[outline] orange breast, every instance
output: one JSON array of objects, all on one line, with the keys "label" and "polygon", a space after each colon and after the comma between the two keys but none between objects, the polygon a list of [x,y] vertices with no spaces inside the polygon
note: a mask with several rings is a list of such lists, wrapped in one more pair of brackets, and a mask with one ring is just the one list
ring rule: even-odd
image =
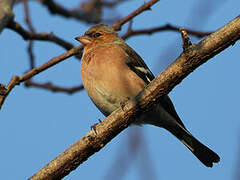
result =
[{"label": "orange breast", "polygon": [[123,50],[122,48],[116,45],[111,45],[107,44],[109,45],[100,46],[85,53],[82,60],[81,71],[81,75],[84,86],[90,97],[99,109],[106,115],[107,115],[120,106],[120,102],[123,102],[128,99],[133,97],[139,93],[144,87],[146,85],[144,81],[135,74],[125,63],[125,58],[128,58],[127,54]]}]

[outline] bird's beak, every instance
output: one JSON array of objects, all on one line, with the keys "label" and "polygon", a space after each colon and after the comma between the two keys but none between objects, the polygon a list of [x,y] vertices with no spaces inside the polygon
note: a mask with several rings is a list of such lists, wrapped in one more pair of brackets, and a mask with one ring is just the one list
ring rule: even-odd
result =
[{"label": "bird's beak", "polygon": [[91,39],[87,36],[83,35],[85,36],[80,36],[75,38],[76,40],[80,42],[84,45],[90,44],[91,43]]}]

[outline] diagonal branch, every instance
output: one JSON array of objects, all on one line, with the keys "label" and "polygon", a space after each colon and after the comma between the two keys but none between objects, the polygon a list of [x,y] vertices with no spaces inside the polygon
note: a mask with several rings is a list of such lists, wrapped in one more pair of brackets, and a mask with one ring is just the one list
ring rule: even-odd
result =
[{"label": "diagonal branch", "polygon": [[79,46],[74,48],[73,48],[59,56],[52,58],[51,60],[40,66],[32,69],[28,72],[24,74],[21,76],[13,76],[7,87],[6,87],[3,85],[0,86],[0,92],[5,92],[0,94],[0,110],[6,98],[12,89],[17,85],[27,80],[28,80],[37,74],[38,74],[43,71],[66,59],[74,55],[77,55],[82,50],[83,46]]},{"label": "diagonal branch", "polygon": [[54,43],[61,46],[67,50],[69,50],[74,47],[73,46],[72,44],[58,37],[52,33],[36,33],[30,32],[26,30],[18,23],[14,21],[12,21],[7,25],[7,29],[8,28],[16,32],[20,35],[26,40],[37,40],[53,42]]},{"label": "diagonal branch", "polygon": [[122,26],[123,25],[127,22],[131,20],[138,15],[144,11],[149,10],[152,8],[150,7],[159,1],[160,0],[152,0],[148,2],[143,5],[127,16],[119,21],[113,25],[111,26],[116,30],[120,30]]},{"label": "diagonal branch", "polygon": [[163,95],[167,94],[187,76],[202,64],[231,45],[233,45],[236,41],[240,39],[240,16],[239,16],[220,29],[213,33],[197,44],[190,45],[176,60],[176,61],[172,64],[159,75],[142,91],[135,97],[127,102],[124,107],[118,109],[108,116],[105,120],[98,124],[89,132],[64,152],[41,169],[34,175],[30,178],[31,180],[54,179],[61,179],[67,175],[85,161],[92,155],[100,150],[110,141],[133,122],[135,118],[152,107],[161,97]]}]

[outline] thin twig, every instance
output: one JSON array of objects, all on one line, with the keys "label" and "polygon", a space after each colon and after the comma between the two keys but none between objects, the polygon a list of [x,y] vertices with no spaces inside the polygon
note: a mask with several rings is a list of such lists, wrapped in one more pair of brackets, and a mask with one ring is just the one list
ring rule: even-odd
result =
[{"label": "thin twig", "polygon": [[182,40],[183,44],[182,42],[183,51],[186,51],[192,44],[186,30],[182,28],[181,27],[179,31],[181,32]]},{"label": "thin twig", "polygon": [[31,21],[29,9],[28,2],[28,0],[22,0],[24,5],[25,20],[26,23],[31,33],[34,33],[35,31],[35,27],[34,29],[33,25]]},{"label": "thin twig", "polygon": [[13,77],[8,86],[6,87],[7,91],[5,94],[0,96],[0,110],[2,106],[2,105],[9,93],[12,89],[14,87],[27,80],[28,80],[37,74],[38,74],[43,71],[66,59],[74,55],[76,55],[80,53],[83,48],[83,46],[80,46],[73,48],[65,53],[64,53],[61,55],[53,58],[44,64],[38,67],[32,69],[28,72],[19,77],[20,76],[13,76]]},{"label": "thin twig", "polygon": [[[31,33],[35,33],[35,30],[32,24],[30,16],[29,8],[28,4],[28,0],[21,0],[23,1],[24,9],[25,17],[25,21]],[[29,55],[30,69],[33,69],[35,66],[35,57],[33,51],[33,46],[34,44],[32,40],[30,40],[28,45],[27,50]]]},{"label": "thin twig", "polygon": [[5,90],[6,91],[2,91],[0,95],[0,111],[1,109],[1,108],[6,98],[13,88],[17,85],[19,85],[20,81],[19,83],[19,76],[13,76],[9,83],[7,87],[4,86],[6,85],[1,84],[1,90]]},{"label": "thin twig", "polygon": [[111,1],[101,1],[101,3],[103,6],[111,8],[119,4],[120,3],[128,1],[126,0],[117,0],[113,1],[109,2]]},{"label": "thin twig", "polygon": [[16,32],[20,35],[26,40],[36,40],[47,41],[52,42],[60,46],[61,46],[67,50],[69,50],[74,47],[72,44],[58,37],[52,33],[32,33],[26,30],[18,23],[14,21],[12,21],[8,24],[7,28],[8,28]]},{"label": "thin twig", "polygon": [[112,8],[112,7],[117,5],[122,2],[124,2],[127,0],[116,0],[111,2],[99,0],[91,0],[84,2],[82,2],[80,8],[74,9],[68,9],[64,8],[61,4],[54,2],[56,1],[50,0],[37,0],[42,3],[42,5],[46,6],[50,13],[60,15],[66,18],[72,18],[89,23],[99,23],[100,21],[105,22],[109,22],[114,20],[110,19],[106,19],[102,20],[102,11],[103,7]]},{"label": "thin twig", "polygon": [[52,0],[39,0],[40,2],[48,8],[49,12],[53,14],[57,14],[62,16],[66,18],[74,18],[78,20],[87,22],[88,23],[99,23],[101,19],[101,18],[97,12],[95,15],[94,8],[102,8],[97,5],[100,5],[98,1],[100,0],[95,1],[96,4],[92,5],[92,9],[88,11],[85,12],[84,10],[79,8],[77,9],[75,9],[69,10],[65,8],[61,5],[57,3]]},{"label": "thin twig", "polygon": [[[129,38],[137,35],[150,34],[150,35],[154,33],[165,31],[174,31],[179,32],[180,28],[180,27],[169,24],[167,24],[165,25],[153,28],[145,29],[136,30],[128,29],[128,30],[122,37],[123,39],[127,39]],[[189,29],[184,29],[188,32],[187,33],[195,36],[201,38],[206,36],[212,33],[213,32],[205,32],[197,31]]]},{"label": "thin twig", "polygon": [[148,2],[143,5],[127,16],[119,21],[113,25],[112,26],[116,31],[120,30],[122,26],[123,25],[127,22],[131,20],[138,15],[144,11],[149,10],[150,10],[151,6],[158,2],[160,0],[152,0]]},{"label": "thin twig", "polygon": [[70,94],[72,94],[79,91],[84,89],[83,85],[79,85],[74,87],[66,88],[67,87],[62,87],[54,85],[51,83],[50,82],[46,83],[37,83],[31,80],[27,80],[24,84],[26,87],[35,87],[43,89],[52,91],[53,92],[62,92]]}]

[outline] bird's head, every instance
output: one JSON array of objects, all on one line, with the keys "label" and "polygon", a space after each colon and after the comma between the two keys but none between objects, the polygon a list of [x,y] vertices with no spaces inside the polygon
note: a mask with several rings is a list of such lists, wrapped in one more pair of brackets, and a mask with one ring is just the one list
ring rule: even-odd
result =
[{"label": "bird's head", "polygon": [[80,42],[85,46],[91,47],[89,46],[94,46],[106,43],[111,43],[118,40],[122,40],[121,39],[118,35],[116,31],[114,31],[114,29],[106,25],[102,24],[98,24],[98,25],[93,26],[89,29],[87,30],[83,36],[76,37],[75,39]]}]

